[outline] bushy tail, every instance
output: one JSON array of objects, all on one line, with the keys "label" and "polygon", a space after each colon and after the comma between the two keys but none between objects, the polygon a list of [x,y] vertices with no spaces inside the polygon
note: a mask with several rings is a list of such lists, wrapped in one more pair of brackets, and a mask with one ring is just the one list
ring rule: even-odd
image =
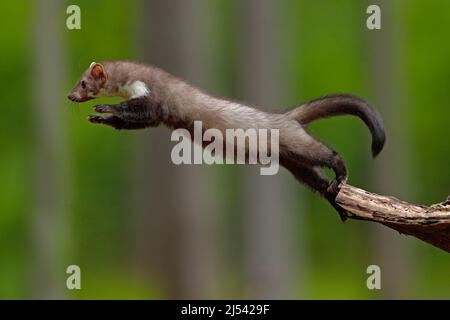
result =
[{"label": "bushy tail", "polygon": [[318,99],[310,101],[291,111],[286,115],[298,121],[303,125],[305,125],[317,119],[341,115],[353,115],[359,117],[367,125],[371,132],[372,136],[372,154],[374,158],[383,148],[385,141],[385,136],[384,125],[381,117],[378,112],[371,107],[366,101],[351,95],[346,94],[342,95],[334,95],[322,97]]}]

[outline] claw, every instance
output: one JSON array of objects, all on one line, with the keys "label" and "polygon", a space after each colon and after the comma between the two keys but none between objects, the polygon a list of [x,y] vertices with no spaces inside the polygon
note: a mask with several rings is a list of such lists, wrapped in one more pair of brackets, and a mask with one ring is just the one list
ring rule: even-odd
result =
[{"label": "claw", "polygon": [[339,192],[339,188],[340,182],[337,180],[333,180],[328,187],[327,191],[335,195]]},{"label": "claw", "polygon": [[112,113],[112,111],[109,105],[96,105],[94,108],[95,111],[99,113]]},{"label": "claw", "polygon": [[101,123],[103,119],[101,116],[95,115],[89,115],[88,117],[88,121],[90,121],[92,123]]},{"label": "claw", "polygon": [[338,210],[338,213],[342,222],[344,223],[348,219],[348,215],[347,211],[343,210]]},{"label": "claw", "polygon": [[123,120],[116,116],[112,115],[105,116],[105,117],[97,115],[89,115],[88,117],[88,121],[95,124],[102,124],[110,126],[116,129],[120,129],[124,128],[126,124]]}]

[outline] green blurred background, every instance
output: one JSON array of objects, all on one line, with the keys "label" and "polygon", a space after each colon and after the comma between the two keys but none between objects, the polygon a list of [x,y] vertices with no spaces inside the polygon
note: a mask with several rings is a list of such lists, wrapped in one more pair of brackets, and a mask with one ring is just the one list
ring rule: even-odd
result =
[{"label": "green blurred background", "polygon": [[[358,119],[344,117],[320,121],[311,126],[312,133],[339,151],[347,162],[350,184],[383,194],[390,194],[411,202],[429,204],[442,201],[450,192],[449,104],[450,96],[450,2],[446,0],[346,1],[254,0],[86,1],[23,1],[0,1],[1,22],[0,49],[2,125],[0,129],[0,178],[0,298],[139,299],[188,298],[272,298],[311,299],[450,298],[450,255],[433,247],[376,224],[352,221],[342,224],[333,209],[324,201],[295,182],[285,171],[273,177],[259,176],[257,168],[241,166],[174,166],[170,161],[170,132],[164,128],[121,132],[87,123],[93,105],[108,99],[77,105],[65,99],[69,91],[92,61],[116,59],[138,60],[159,66],[212,93],[282,109],[328,93],[348,92],[369,99],[385,119],[388,144],[377,160],[370,159],[370,133]],[[366,268],[373,263],[382,267],[382,289],[371,291],[366,288]],[[368,4],[380,4],[383,29],[371,31],[366,28]],[[67,5],[76,3],[81,9],[81,30],[66,29]],[[82,290],[66,289],[67,265],[80,265]]]}]

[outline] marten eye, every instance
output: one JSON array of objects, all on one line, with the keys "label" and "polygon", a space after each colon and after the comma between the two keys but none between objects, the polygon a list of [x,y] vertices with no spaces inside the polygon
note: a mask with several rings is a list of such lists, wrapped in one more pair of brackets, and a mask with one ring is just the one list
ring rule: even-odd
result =
[{"label": "marten eye", "polygon": [[84,89],[86,89],[86,82],[85,81],[81,81],[81,87]]}]

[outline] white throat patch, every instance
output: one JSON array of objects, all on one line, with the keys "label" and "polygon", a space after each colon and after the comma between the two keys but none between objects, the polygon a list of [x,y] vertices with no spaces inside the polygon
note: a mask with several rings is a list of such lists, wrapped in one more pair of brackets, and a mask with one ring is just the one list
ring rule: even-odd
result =
[{"label": "white throat patch", "polygon": [[128,99],[130,99],[145,96],[149,94],[150,92],[149,88],[147,86],[144,82],[138,80],[131,83],[132,84],[127,84],[122,87],[121,90],[127,98]]}]

